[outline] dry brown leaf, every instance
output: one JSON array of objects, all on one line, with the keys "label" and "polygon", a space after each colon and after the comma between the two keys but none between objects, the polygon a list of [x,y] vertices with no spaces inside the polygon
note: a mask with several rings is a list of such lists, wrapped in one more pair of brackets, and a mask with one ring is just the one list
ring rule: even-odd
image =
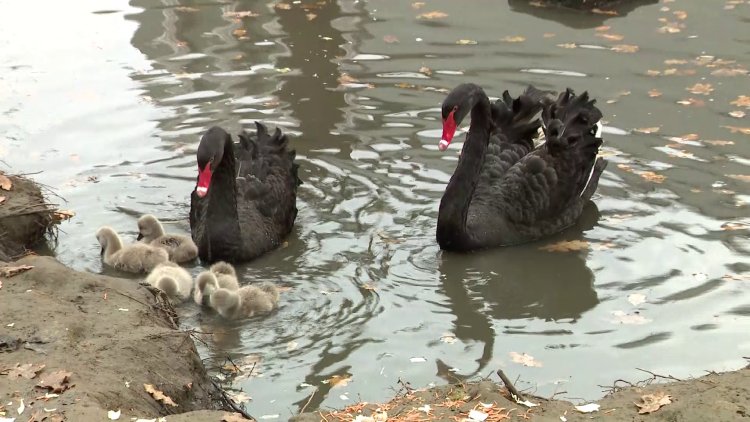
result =
[{"label": "dry brown leaf", "polygon": [[432,70],[429,67],[423,66],[421,68],[420,66],[419,72],[429,76],[430,75],[432,74]]},{"label": "dry brown leaf", "polygon": [[7,374],[8,378],[15,379],[21,377],[29,379],[33,379],[45,366],[44,364],[33,364],[29,363],[22,365],[16,364],[16,367],[11,369]]},{"label": "dry brown leaf", "polygon": [[635,403],[639,409],[638,414],[645,414],[654,412],[663,406],[671,403],[671,396],[662,392],[658,392],[654,394],[649,394],[641,396],[641,403]]},{"label": "dry brown leaf", "polygon": [[291,5],[287,3],[277,3],[274,7],[278,9],[285,10],[289,10],[291,9]]},{"label": "dry brown leaf", "polygon": [[69,384],[69,380],[73,373],[63,370],[58,371],[54,372],[43,376],[40,380],[38,387],[49,389],[53,393],[61,393],[74,386],[75,385]]},{"label": "dry brown leaf", "polygon": [[595,28],[594,29],[595,31],[600,32],[608,31],[611,27],[607,25],[602,25]]},{"label": "dry brown leaf", "polygon": [[237,18],[255,17],[259,16],[259,14],[251,11],[230,11],[224,13],[224,17]]},{"label": "dry brown leaf", "polygon": [[650,134],[658,132],[660,129],[660,127],[658,125],[657,127],[653,127],[637,128],[633,130],[636,132],[647,134]]},{"label": "dry brown leaf", "polygon": [[745,182],[750,182],[750,175],[736,174],[728,174],[727,177],[737,180]]},{"label": "dry brown leaf", "polygon": [[399,42],[399,39],[394,35],[386,35],[383,37],[383,41],[390,44]]},{"label": "dry brown leaf", "polygon": [[639,51],[639,46],[635,45],[623,44],[618,44],[620,45],[615,45],[611,47],[611,50],[620,53],[635,53]]},{"label": "dry brown leaf", "polygon": [[747,224],[738,222],[729,222],[722,224],[721,229],[727,231],[742,230],[750,228]]},{"label": "dry brown leaf", "polygon": [[721,146],[734,145],[734,141],[718,140],[705,140],[702,142],[707,143],[712,145]]},{"label": "dry brown leaf", "polygon": [[687,12],[680,10],[675,10],[677,11],[673,11],[673,13],[677,19],[682,20],[684,20],[688,17]]},{"label": "dry brown leaf", "polygon": [[12,266],[0,267],[0,276],[7,277],[12,277],[21,273],[29,270],[35,267],[28,265],[21,265],[19,266]]},{"label": "dry brown leaf", "polygon": [[741,133],[746,135],[750,135],[750,127],[746,127],[726,126],[721,126],[723,127],[730,130],[732,134],[733,133]]},{"label": "dry brown leaf", "polygon": [[668,60],[664,60],[664,64],[668,66],[677,65],[681,65],[686,64],[689,62],[687,60],[681,59],[666,59]]},{"label": "dry brown leaf", "polygon": [[423,13],[417,16],[417,19],[426,19],[430,20],[435,19],[441,19],[447,17],[448,15],[447,13],[440,11],[433,11],[429,12]]},{"label": "dry brown leaf", "polygon": [[423,2],[413,2],[411,5],[411,7],[416,10],[417,10],[423,7],[427,3]]},{"label": "dry brown leaf", "polygon": [[728,77],[744,75],[748,74],[750,72],[746,69],[740,68],[721,68],[713,71],[711,73],[712,76]]},{"label": "dry brown leaf", "polygon": [[334,375],[325,382],[331,386],[331,388],[342,387],[349,385],[347,384],[351,381],[352,377],[348,375],[342,376],[338,375]]},{"label": "dry brown leaf", "polygon": [[662,94],[662,92],[656,89],[652,89],[648,91],[648,93],[649,97],[653,98],[660,97]]},{"label": "dry brown leaf", "polygon": [[531,367],[543,367],[542,363],[534,359],[534,357],[525,353],[521,354],[516,352],[510,352],[509,354],[513,362],[518,363],[524,366]]},{"label": "dry brown leaf", "polygon": [[565,252],[585,250],[589,248],[589,244],[587,241],[577,240],[573,240],[571,241],[562,241],[540,247],[539,249],[550,252]]},{"label": "dry brown leaf", "polygon": [[6,196],[0,196],[0,204],[4,203],[7,198]]},{"label": "dry brown leaf", "polygon": [[675,103],[686,106],[694,106],[698,107],[706,105],[705,104],[704,100],[696,99],[691,97],[686,99],[680,100]]},{"label": "dry brown leaf", "polygon": [[654,172],[650,171],[643,171],[638,173],[640,177],[641,177],[646,180],[655,183],[662,183],[666,178],[666,176],[658,174]]},{"label": "dry brown leaf", "polygon": [[726,280],[735,281],[750,281],[750,274],[743,274],[739,275],[735,274],[727,274],[722,277],[722,279]]},{"label": "dry brown leaf", "polygon": [[742,118],[746,116],[746,114],[744,111],[740,110],[735,110],[730,112],[729,111],[728,115],[735,118]]},{"label": "dry brown leaf", "polygon": [[317,14],[312,13],[308,13],[305,15],[308,21],[310,21],[314,20],[317,16]]},{"label": "dry brown leaf", "polygon": [[152,384],[143,384],[145,391],[149,393],[153,398],[164,405],[168,405],[173,407],[177,407],[177,405],[171,398],[155,388]]},{"label": "dry brown leaf", "polygon": [[7,176],[0,174],[0,189],[8,191],[11,190],[13,184],[12,182]]},{"label": "dry brown leaf", "polygon": [[57,210],[53,212],[53,219],[58,222],[70,219],[75,216],[75,212],[70,210]]},{"label": "dry brown leaf", "polygon": [[597,35],[596,36],[603,38],[610,41],[620,41],[624,39],[624,36],[619,34],[614,34],[599,32],[595,34]]},{"label": "dry brown leaf", "polygon": [[224,413],[222,416],[221,422],[246,422],[247,420],[239,413]]},{"label": "dry brown leaf", "polygon": [[678,23],[674,22],[667,22],[665,26],[660,27],[657,31],[660,33],[667,34],[672,34],[681,32],[681,30]]},{"label": "dry brown leaf", "polygon": [[[750,108],[750,96],[742,95],[740,95],[737,99],[731,102],[729,103],[731,104],[740,107]],[[4,186],[3,189],[5,189]]]},{"label": "dry brown leaf", "polygon": [[516,43],[523,42],[527,39],[523,36],[506,36],[502,38],[499,41],[511,43]]},{"label": "dry brown leaf", "polygon": [[646,71],[646,74],[649,76],[658,76],[662,74],[662,72],[658,70],[654,70],[650,69]]},{"label": "dry brown leaf", "polygon": [[476,45],[477,43],[477,41],[469,39],[460,39],[456,41],[456,44],[461,45]]},{"label": "dry brown leaf", "polygon": [[686,90],[694,94],[699,95],[708,95],[714,90],[711,84],[705,83],[707,84],[697,83],[691,87],[687,87]]}]

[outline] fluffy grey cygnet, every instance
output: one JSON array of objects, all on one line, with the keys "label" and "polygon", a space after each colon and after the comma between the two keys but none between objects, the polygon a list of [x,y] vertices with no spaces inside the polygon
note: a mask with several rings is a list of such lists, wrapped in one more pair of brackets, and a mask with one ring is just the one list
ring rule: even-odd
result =
[{"label": "fluffy grey cygnet", "polygon": [[213,264],[209,269],[216,277],[219,287],[235,291],[239,289],[239,283],[235,268],[230,264],[224,261],[220,261]]},{"label": "fluffy grey cygnet", "polygon": [[128,272],[137,273],[143,273],[148,272],[161,263],[167,262],[169,258],[167,251],[143,243],[139,243],[123,246],[122,241],[115,230],[107,226],[103,226],[97,230],[96,237],[102,248],[102,255],[104,263],[117,269]]},{"label": "fluffy grey cygnet", "polygon": [[192,278],[186,270],[173,262],[166,262],[156,266],[146,278],[146,282],[164,291],[171,301],[176,302],[181,302],[187,299],[190,295],[193,283]]},{"label": "fluffy grey cygnet", "polygon": [[195,290],[194,288],[193,298],[196,304],[204,306],[209,306],[209,299],[212,293],[218,289],[219,285],[215,274],[210,271],[203,271],[195,278]]},{"label": "fluffy grey cygnet", "polygon": [[270,312],[278,307],[279,292],[275,285],[271,283],[265,282],[256,286],[254,285],[245,286],[236,291],[220,288],[211,294],[209,301],[211,307],[224,318],[231,319],[240,319]]},{"label": "fluffy grey cygnet", "polygon": [[138,225],[139,231],[138,240],[151,245],[164,249],[168,252],[170,261],[181,263],[191,261],[197,258],[198,254],[198,249],[196,245],[189,236],[174,234],[165,234],[162,224],[154,215],[146,214],[138,219]]}]

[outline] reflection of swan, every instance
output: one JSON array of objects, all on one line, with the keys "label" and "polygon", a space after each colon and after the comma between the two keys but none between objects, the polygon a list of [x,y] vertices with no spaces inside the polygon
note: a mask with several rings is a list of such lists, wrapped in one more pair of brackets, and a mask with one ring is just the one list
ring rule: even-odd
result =
[{"label": "reflection of swan", "polygon": [[[440,264],[442,291],[448,298],[450,311],[455,317],[453,332],[458,339],[485,343],[482,355],[477,359],[478,368],[472,375],[481,371],[492,358],[495,337],[494,320],[528,319],[533,318],[545,320],[575,319],[598,303],[597,294],[593,287],[594,275],[586,265],[586,255],[579,252],[556,253],[541,251],[538,247],[561,240],[575,240],[583,238],[583,232],[595,226],[599,216],[598,210],[593,202],[589,202],[576,225],[545,241],[516,247],[492,250],[467,255],[461,254],[443,253]],[[479,307],[474,298],[479,298],[487,305]]]},{"label": "reflection of swan", "polygon": [[[533,6],[529,0],[507,0],[512,11],[528,14],[543,19],[555,21],[572,28],[591,28],[599,26],[609,19],[625,16],[640,6],[658,3],[658,0],[606,0],[592,1],[572,0],[543,0],[543,6]],[[583,13],[578,10],[571,10],[573,8],[578,9],[591,9],[596,8],[617,11],[617,16],[593,13]],[[571,9],[567,9],[558,6],[567,6]]]},{"label": "reflection of swan", "polygon": [[104,263],[117,269],[128,272],[138,273],[151,271],[157,265],[168,261],[168,254],[165,250],[141,243],[137,243],[129,245],[123,246],[121,239],[115,230],[107,226],[102,226],[96,233],[96,237],[102,247],[101,251]]}]

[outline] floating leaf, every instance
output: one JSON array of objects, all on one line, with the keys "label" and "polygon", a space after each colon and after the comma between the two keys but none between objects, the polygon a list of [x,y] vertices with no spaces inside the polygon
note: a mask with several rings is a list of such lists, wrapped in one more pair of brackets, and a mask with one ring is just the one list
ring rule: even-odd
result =
[{"label": "floating leaf", "polygon": [[607,25],[602,25],[595,28],[594,29],[595,31],[600,32],[608,31],[611,27]]},{"label": "floating leaf", "polygon": [[70,219],[75,216],[75,212],[70,210],[57,210],[55,211],[54,211],[52,216],[55,221],[59,222]]},{"label": "floating leaf", "polygon": [[149,393],[153,398],[164,405],[168,405],[174,407],[178,406],[171,398],[155,388],[153,384],[143,384],[145,391]]},{"label": "floating leaf", "polygon": [[728,222],[723,224],[722,223],[721,229],[727,231],[741,230],[750,229],[750,226],[744,223],[734,222]]},{"label": "floating leaf", "polygon": [[429,67],[423,66],[421,68],[420,66],[419,72],[429,76],[430,75],[432,74],[432,70]]},{"label": "floating leaf", "polygon": [[461,45],[476,45],[477,43],[477,41],[468,39],[460,39],[456,41],[456,44]]},{"label": "floating leaf", "polygon": [[712,76],[729,77],[745,75],[749,73],[748,69],[738,68],[722,68],[712,71],[711,74]]},{"label": "floating leaf", "polygon": [[383,37],[383,41],[390,44],[399,42],[399,39],[394,35],[386,35]]},{"label": "floating leaf", "polygon": [[619,34],[615,34],[605,33],[600,32],[595,35],[601,38],[603,38],[610,41],[620,41],[624,39],[624,36]]},{"label": "floating leaf", "polygon": [[16,364],[16,367],[10,370],[7,375],[9,379],[16,379],[22,377],[28,379],[32,379],[46,366],[43,364],[33,364],[29,363],[22,365]]},{"label": "floating leaf", "polygon": [[565,252],[585,250],[589,248],[589,244],[587,241],[579,240],[573,240],[571,241],[562,241],[540,247],[539,249],[550,252]]},{"label": "floating leaf", "polygon": [[240,18],[255,17],[260,16],[259,14],[251,11],[230,11],[224,13],[224,17],[236,18]]},{"label": "floating leaf", "polygon": [[235,403],[240,404],[248,402],[252,400],[252,397],[248,395],[244,392],[243,391],[235,392],[231,391],[227,391],[228,396],[232,399]]},{"label": "floating leaf", "polygon": [[650,171],[643,171],[638,173],[639,176],[648,181],[656,183],[662,183],[666,178],[666,176],[658,174],[654,172]]},{"label": "floating leaf", "polygon": [[636,132],[647,134],[657,133],[660,129],[659,125],[655,127],[651,127],[639,128],[634,129],[635,133]]},{"label": "floating leaf", "polygon": [[0,174],[0,189],[8,191],[11,190],[13,184],[11,180],[7,176]]},{"label": "floating leaf", "polygon": [[688,63],[688,61],[683,59],[666,59],[668,60],[664,60],[664,64],[669,66],[678,65],[683,65]]},{"label": "floating leaf", "polygon": [[617,11],[613,10],[607,10],[596,8],[591,9],[591,13],[597,14],[611,16],[616,16],[618,15]]},{"label": "floating leaf", "polygon": [[413,2],[411,5],[411,7],[416,10],[417,10],[423,7],[427,3],[423,2]]},{"label": "floating leaf", "polygon": [[509,354],[513,362],[518,363],[524,366],[531,367],[542,367],[542,363],[534,359],[534,357],[525,353],[521,354],[516,352],[510,352]]},{"label": "floating leaf", "polygon": [[738,174],[728,174],[727,177],[737,180],[750,183],[750,175]]},{"label": "floating leaf", "polygon": [[569,49],[574,49],[578,47],[577,44],[573,43],[565,43],[561,44],[557,44],[557,47]]},{"label": "floating leaf", "polygon": [[632,304],[632,305],[637,306],[645,302],[646,298],[646,296],[642,294],[638,293],[634,293],[629,295],[627,300]]},{"label": "floating leaf", "polygon": [[735,110],[730,112],[729,111],[728,115],[735,118],[741,118],[745,117],[746,113],[744,111],[740,110]]},{"label": "floating leaf", "polygon": [[511,43],[516,43],[523,42],[527,39],[526,38],[522,36],[506,36],[502,38],[499,41]]},{"label": "floating leaf", "polygon": [[691,97],[691,98],[680,100],[675,103],[686,106],[704,106],[705,104],[704,100],[696,99]]},{"label": "floating leaf", "polygon": [[417,16],[418,19],[426,19],[430,20],[435,19],[441,19],[447,17],[448,15],[447,13],[440,11],[433,11],[429,12],[423,13]]},{"label": "floating leaf", "polygon": [[12,266],[0,267],[0,276],[7,277],[9,278],[34,268],[33,266],[29,265],[21,265],[19,266]]},{"label": "floating leaf", "polygon": [[673,13],[677,19],[682,20],[684,20],[688,17],[687,12],[680,10],[675,10],[677,11],[673,11]]},{"label": "floating leaf", "polygon": [[629,325],[641,325],[650,322],[650,320],[644,317],[637,312],[630,314],[618,310],[611,313],[616,318],[611,322]]},{"label": "floating leaf", "polygon": [[694,94],[701,95],[708,95],[714,90],[711,84],[705,83],[707,84],[697,83],[696,84],[685,89]]},{"label": "floating leaf", "polygon": [[737,99],[731,102],[729,103],[731,104],[740,107],[750,108],[750,96],[740,95]]},{"label": "floating leaf", "polygon": [[721,146],[734,145],[734,141],[720,140],[704,140],[703,142],[713,145]]},{"label": "floating leaf", "polygon": [[274,7],[278,9],[285,10],[289,10],[291,9],[291,5],[287,3],[277,3]]},{"label": "floating leaf", "polygon": [[338,375],[334,375],[323,383],[328,384],[332,387],[330,388],[342,387],[347,386],[352,379],[350,375],[343,375],[345,376]]},{"label": "floating leaf", "polygon": [[674,22],[675,23],[668,23],[657,30],[659,33],[668,34],[673,34],[681,32],[681,30],[678,23]]},{"label": "floating leaf", "polygon": [[666,394],[663,392],[658,392],[654,394],[649,394],[641,396],[641,403],[636,403],[636,405],[639,409],[638,414],[645,414],[654,412],[663,406],[671,403],[671,396]]},{"label": "floating leaf", "polygon": [[49,389],[53,393],[61,393],[70,388],[74,386],[68,383],[69,379],[73,373],[62,370],[60,370],[44,376],[40,380],[38,387]]},{"label": "floating leaf", "polygon": [[656,89],[652,89],[648,91],[648,93],[649,97],[654,98],[662,96],[662,92]]},{"label": "floating leaf", "polygon": [[750,127],[746,127],[726,126],[721,126],[728,129],[733,133],[738,133],[738,132],[746,135],[750,135]]},{"label": "floating leaf", "polygon": [[455,343],[457,341],[456,336],[452,333],[445,333],[440,337],[440,341],[444,343],[451,344]]},{"label": "floating leaf", "polygon": [[624,44],[620,44],[611,47],[611,50],[620,53],[635,53],[639,51],[639,46],[635,45]]},{"label": "floating leaf", "polygon": [[312,13],[308,13],[305,15],[307,20],[310,21],[314,20],[317,16],[317,14]]}]

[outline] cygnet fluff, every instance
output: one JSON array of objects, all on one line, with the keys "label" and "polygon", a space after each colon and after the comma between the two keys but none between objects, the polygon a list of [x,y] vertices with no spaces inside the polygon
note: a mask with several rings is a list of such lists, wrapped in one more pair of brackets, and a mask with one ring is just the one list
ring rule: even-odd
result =
[{"label": "cygnet fluff", "polygon": [[107,226],[103,226],[96,231],[96,238],[100,244],[104,263],[117,269],[128,272],[137,273],[149,272],[160,263],[168,262],[168,254],[165,250],[141,243],[137,243],[125,246],[123,246],[122,241],[115,230]]},{"label": "cygnet fluff", "polygon": [[139,231],[138,240],[156,247],[164,249],[168,252],[170,261],[181,263],[191,261],[197,258],[198,254],[198,249],[191,237],[183,235],[173,234],[165,234],[162,224],[154,215],[146,214],[138,219],[138,227]]},{"label": "cygnet fluff", "polygon": [[181,302],[187,299],[190,295],[193,283],[192,278],[188,272],[183,268],[172,262],[166,262],[156,266],[146,278],[146,282],[161,290],[174,302]]}]

